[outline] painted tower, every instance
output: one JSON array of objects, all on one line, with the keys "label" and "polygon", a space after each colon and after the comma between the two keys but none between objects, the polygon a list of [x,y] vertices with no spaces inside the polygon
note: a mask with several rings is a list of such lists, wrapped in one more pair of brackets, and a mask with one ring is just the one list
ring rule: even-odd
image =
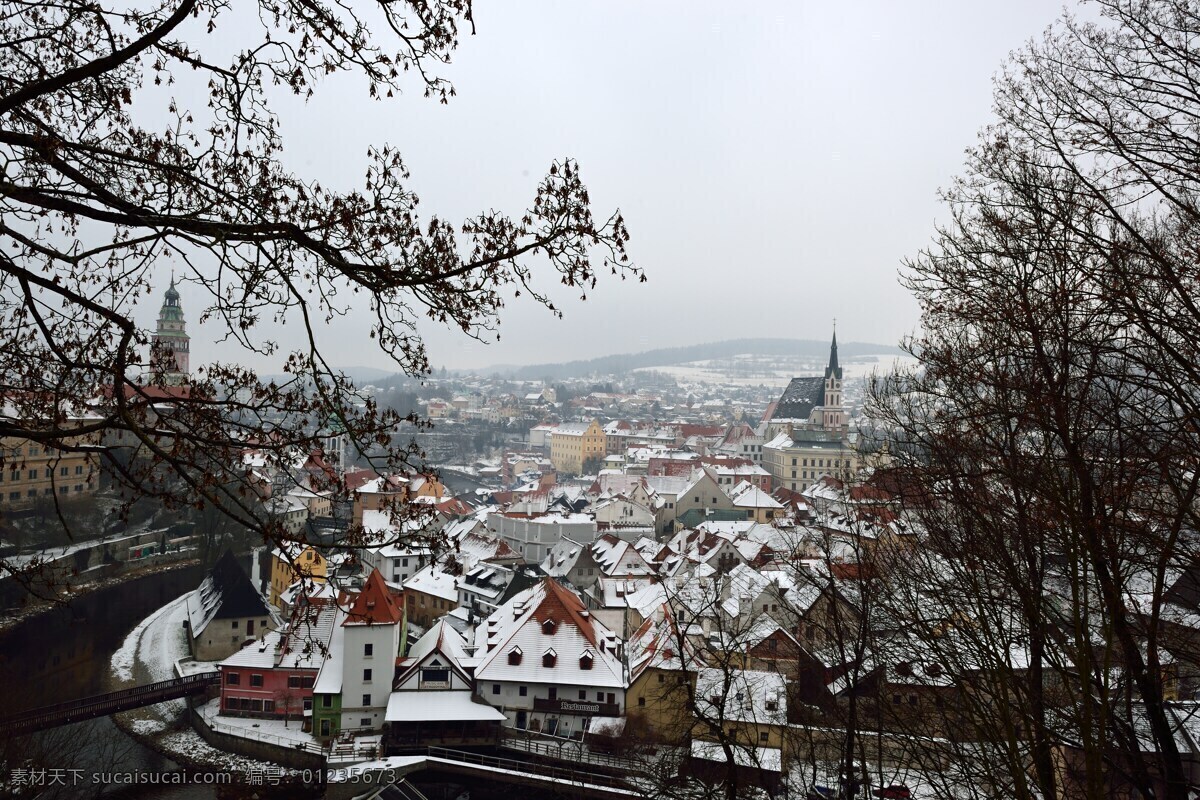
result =
[{"label": "painted tower", "polygon": [[156,331],[152,338],[153,346],[158,355],[151,357],[162,362],[153,365],[155,374],[161,372],[161,381],[167,385],[181,385],[187,383],[189,370],[190,338],[186,332],[186,325],[178,291],[176,291],[174,278],[165,293],[163,304],[160,309]]},{"label": "painted tower", "polygon": [[846,427],[848,420],[842,402],[842,383],[843,373],[838,361],[838,354],[835,328],[833,334],[829,362],[824,375],[824,393],[821,424],[825,430],[838,430]]}]

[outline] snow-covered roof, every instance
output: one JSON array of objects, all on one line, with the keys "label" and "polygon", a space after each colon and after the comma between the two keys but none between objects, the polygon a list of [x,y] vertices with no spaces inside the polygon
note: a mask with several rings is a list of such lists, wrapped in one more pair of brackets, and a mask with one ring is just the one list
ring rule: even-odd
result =
[{"label": "snow-covered roof", "polygon": [[456,602],[458,595],[456,578],[440,570],[434,565],[430,565],[417,572],[404,583],[404,589],[418,592]]},{"label": "snow-covered roof", "polygon": [[786,725],[786,679],[781,673],[749,670],[725,670],[713,668],[705,668],[698,671],[695,694],[698,704],[708,704],[714,707],[713,713],[719,710],[724,720],[769,725]]},{"label": "snow-covered roof", "polygon": [[728,493],[735,507],[739,508],[768,509],[782,509],[783,505],[757,486],[743,480]]},{"label": "snow-covered roof", "polygon": [[[732,749],[735,763],[741,766],[750,767],[755,767],[774,772],[782,772],[782,751],[777,748],[755,747],[751,748],[740,744],[733,744]],[[693,758],[723,763],[727,760],[721,743],[693,740],[691,746],[691,754]]]},{"label": "snow-covered roof", "polygon": [[189,595],[186,602],[191,636],[197,638],[213,619],[243,619],[269,617],[275,620],[275,615],[264,597],[253,585],[231,550],[226,550],[196,590]]},{"label": "snow-covered roof", "polygon": [[340,614],[336,606],[314,606],[298,615],[286,628],[266,634],[262,640],[251,643],[220,663],[221,667],[246,668],[312,670],[320,669],[326,658],[326,653]]},{"label": "snow-covered roof", "polygon": [[399,691],[391,693],[385,715],[385,722],[452,721],[503,721],[506,715],[489,705],[474,701],[471,691]]},{"label": "snow-covered roof", "polygon": [[[553,579],[547,578],[515,595],[476,629],[476,643],[484,657],[476,669],[476,681],[496,680],[623,688],[627,686],[622,662],[616,655],[617,635],[592,616],[577,596]],[[556,655],[554,667],[543,666],[543,657],[548,649],[553,649]],[[521,654],[517,664],[510,664],[510,653],[518,649]],[[591,669],[583,669],[581,662],[585,654],[590,657]]]},{"label": "snow-covered roof", "polygon": [[340,694],[342,690],[342,677],[343,673],[345,629],[341,623],[345,614],[339,609],[328,647],[327,657],[321,667],[313,688],[314,694]]}]

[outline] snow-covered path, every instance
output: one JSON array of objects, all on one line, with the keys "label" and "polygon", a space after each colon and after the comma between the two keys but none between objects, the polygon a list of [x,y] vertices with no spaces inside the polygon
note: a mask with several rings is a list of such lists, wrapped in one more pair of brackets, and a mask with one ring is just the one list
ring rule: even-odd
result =
[{"label": "snow-covered path", "polygon": [[[118,687],[167,680],[175,676],[174,665],[177,660],[188,655],[188,645],[183,622],[187,617],[187,593],[156,611],[136,626],[126,637],[111,659],[112,673]],[[147,733],[165,729],[176,722],[186,709],[186,700],[174,700],[130,712],[140,733]]]}]

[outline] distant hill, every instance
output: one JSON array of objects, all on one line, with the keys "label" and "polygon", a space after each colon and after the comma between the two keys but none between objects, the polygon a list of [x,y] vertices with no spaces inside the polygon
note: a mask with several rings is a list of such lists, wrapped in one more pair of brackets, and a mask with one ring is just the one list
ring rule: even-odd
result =
[{"label": "distant hill", "polygon": [[[335,370],[339,370],[344,373],[358,386],[381,383],[398,375],[398,369],[388,370],[363,366],[353,366],[351,367],[335,367]],[[263,374],[258,377],[265,381],[270,380],[283,381],[290,380],[292,376],[277,374]]]},{"label": "distant hill", "polygon": [[[657,349],[640,353],[612,355],[585,360],[514,367],[496,367],[478,371],[479,374],[501,374],[514,379],[531,380],[546,378],[557,380],[595,375],[617,375],[636,369],[668,366],[703,360],[726,358],[741,354],[817,357],[828,356],[829,341],[781,339],[738,339],[680,347]],[[854,342],[839,343],[839,354],[843,359],[865,355],[900,355],[904,352],[896,346]]]}]

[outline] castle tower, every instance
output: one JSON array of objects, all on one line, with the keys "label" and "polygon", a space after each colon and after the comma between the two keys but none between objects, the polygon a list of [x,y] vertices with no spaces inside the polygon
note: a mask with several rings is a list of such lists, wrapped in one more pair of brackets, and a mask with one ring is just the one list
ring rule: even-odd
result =
[{"label": "castle tower", "polygon": [[826,430],[838,430],[846,427],[848,421],[847,416],[842,404],[842,383],[843,373],[838,361],[836,330],[835,326],[832,339],[829,363],[824,374],[824,395],[822,413],[822,427]]},{"label": "castle tower", "polygon": [[186,326],[178,292],[173,277],[171,283],[165,294],[163,304],[160,309],[156,331],[151,339],[157,355],[151,357],[160,363],[151,364],[155,375],[161,373],[161,382],[167,385],[181,385],[187,383],[189,370],[190,338],[186,332]]}]

